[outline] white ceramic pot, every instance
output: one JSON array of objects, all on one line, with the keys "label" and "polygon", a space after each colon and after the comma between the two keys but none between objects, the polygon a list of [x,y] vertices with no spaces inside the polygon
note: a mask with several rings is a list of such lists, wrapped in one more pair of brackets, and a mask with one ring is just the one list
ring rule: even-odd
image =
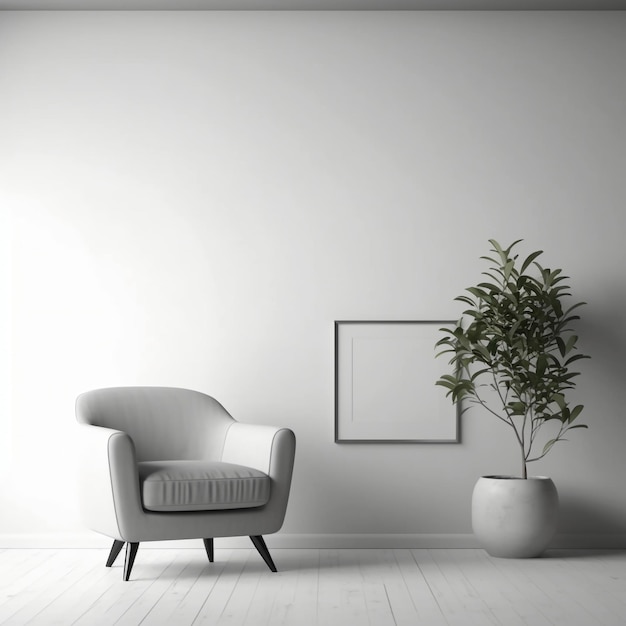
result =
[{"label": "white ceramic pot", "polygon": [[547,547],[555,533],[558,514],[558,494],[555,486],[551,479],[546,477],[531,477],[527,479],[505,476],[483,476],[476,482],[472,498],[472,524],[474,533],[482,546],[491,556],[513,558],[527,558],[539,556]]}]

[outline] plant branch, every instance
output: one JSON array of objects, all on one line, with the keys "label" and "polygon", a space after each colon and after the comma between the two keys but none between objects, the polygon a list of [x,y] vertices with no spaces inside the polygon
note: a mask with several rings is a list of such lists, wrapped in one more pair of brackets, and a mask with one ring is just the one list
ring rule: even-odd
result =
[{"label": "plant branch", "polygon": [[494,369],[491,370],[494,382],[494,386],[502,404],[504,412],[507,416],[507,419],[501,418],[505,423],[509,424],[513,430],[520,446],[524,452],[524,448],[523,431],[521,436],[516,426],[512,416],[509,411],[507,407],[507,403],[506,399],[502,394],[501,387],[496,375],[496,373]]}]

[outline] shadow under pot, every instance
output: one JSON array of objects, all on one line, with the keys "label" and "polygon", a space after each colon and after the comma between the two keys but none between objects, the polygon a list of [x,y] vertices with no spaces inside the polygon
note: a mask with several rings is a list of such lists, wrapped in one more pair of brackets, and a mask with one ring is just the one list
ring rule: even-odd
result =
[{"label": "shadow under pot", "polygon": [[530,477],[526,479],[508,476],[494,476],[482,476],[476,483],[472,497],[472,523],[473,531],[480,544],[491,556],[507,558],[530,558],[539,556],[547,548],[555,533],[558,519],[558,493],[552,480],[547,477]]}]

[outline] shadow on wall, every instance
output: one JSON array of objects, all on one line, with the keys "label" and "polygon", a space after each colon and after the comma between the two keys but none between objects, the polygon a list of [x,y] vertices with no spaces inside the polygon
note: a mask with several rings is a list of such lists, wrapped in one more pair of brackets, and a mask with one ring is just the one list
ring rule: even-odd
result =
[{"label": "shadow on wall", "polygon": [[[578,311],[582,318],[576,322],[575,331],[580,336],[581,351],[592,358],[581,365],[580,390],[585,387],[585,379],[589,376],[594,389],[593,395],[588,398],[580,398],[589,414],[588,420],[583,419],[591,431],[594,427],[594,421],[599,420],[596,433],[600,430],[595,448],[588,451],[610,473],[626,471],[620,446],[626,441],[626,418],[623,404],[615,390],[624,387],[624,355],[626,351],[626,289],[622,281],[597,281],[592,293],[585,294],[584,299],[589,303]],[[619,539],[619,547],[626,548],[626,518],[624,514],[624,504],[601,489],[597,492],[581,494],[560,492],[560,533],[586,533],[606,535],[608,544],[610,535]],[[613,494],[620,493],[620,476],[611,479]],[[602,452],[602,461],[598,460],[598,454]]]},{"label": "shadow on wall", "polygon": [[592,357],[592,365],[609,384],[616,383],[620,386],[624,383],[623,374],[623,362],[626,351],[626,290],[622,281],[611,284],[597,284],[595,293],[590,293],[586,299],[588,303],[578,311],[582,319],[576,321],[575,331],[579,335],[582,351]]},{"label": "shadow on wall", "polygon": [[619,507],[613,508],[604,501],[568,495],[569,496],[560,496],[559,511],[560,523],[559,533],[577,533],[600,532],[607,535],[624,535],[626,540],[626,519]]},{"label": "shadow on wall", "polygon": [[585,414],[589,415],[588,428],[593,428],[594,419],[602,417],[603,437],[611,436],[612,442],[609,447],[614,447],[617,442],[626,442],[626,418],[624,405],[615,390],[621,390],[624,384],[624,356],[626,352],[626,288],[622,282],[598,282],[593,293],[586,294],[588,304],[580,309],[581,319],[575,322],[575,332],[579,335],[581,352],[591,356],[590,360],[580,362],[582,375],[579,380],[581,392],[585,387],[586,378],[592,381],[594,392],[589,397],[580,399],[585,406]]}]

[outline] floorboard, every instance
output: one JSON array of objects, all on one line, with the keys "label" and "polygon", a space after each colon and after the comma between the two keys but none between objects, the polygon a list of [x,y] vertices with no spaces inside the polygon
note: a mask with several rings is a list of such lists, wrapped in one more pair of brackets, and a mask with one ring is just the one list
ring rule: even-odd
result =
[{"label": "floorboard", "polygon": [[560,626],[624,626],[626,622],[626,551],[548,551],[541,559],[494,559],[481,550],[431,549],[396,550],[288,549],[271,551],[279,572],[272,573],[254,549],[215,550],[215,562],[210,564],[203,549],[172,550],[140,547],[130,581],[122,581],[123,557],[111,568],[104,567],[108,550],[0,550],[0,623],[9,626],[351,626]]}]

